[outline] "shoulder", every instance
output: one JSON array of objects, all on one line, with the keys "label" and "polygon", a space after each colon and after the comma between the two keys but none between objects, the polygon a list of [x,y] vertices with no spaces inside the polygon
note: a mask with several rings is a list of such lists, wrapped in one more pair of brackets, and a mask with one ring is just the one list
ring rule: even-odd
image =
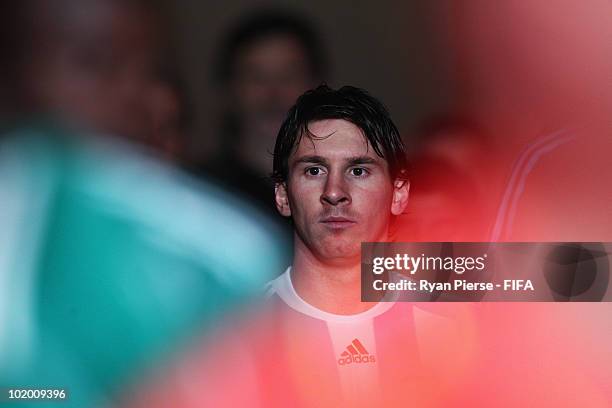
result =
[{"label": "shoulder", "polygon": [[292,290],[292,286],[290,277],[291,265],[285,269],[285,271],[274,279],[267,282],[264,286],[264,295],[265,299],[269,300],[275,297],[283,296]]}]

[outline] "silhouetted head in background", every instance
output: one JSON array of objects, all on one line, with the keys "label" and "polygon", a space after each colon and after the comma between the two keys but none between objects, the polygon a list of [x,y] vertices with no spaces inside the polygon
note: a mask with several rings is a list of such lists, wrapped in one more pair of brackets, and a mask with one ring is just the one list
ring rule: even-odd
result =
[{"label": "silhouetted head in background", "polygon": [[481,199],[477,186],[465,170],[444,157],[425,153],[411,159],[409,174],[411,184],[410,199],[405,213],[396,218],[392,235],[394,241],[399,242],[469,241],[480,236],[482,232],[482,217]]},{"label": "silhouetted head in background", "polygon": [[490,155],[490,142],[486,133],[477,123],[465,117],[449,114],[444,115],[437,115],[423,121],[417,128],[417,137],[419,142],[418,155],[427,155],[444,160],[466,172],[476,179],[482,176],[481,171]]},{"label": "silhouetted head in background", "polygon": [[149,101],[150,111],[150,128],[143,142],[158,151],[164,159],[180,164],[185,162],[187,153],[186,146],[187,135],[192,124],[194,112],[187,90],[186,85],[172,64],[163,64],[160,68],[157,79],[154,83]]},{"label": "silhouetted head in background", "polygon": [[457,241],[478,239],[486,230],[489,222],[486,216],[489,209],[482,196],[491,192],[486,190],[491,154],[487,135],[480,126],[469,118],[454,114],[439,114],[422,121],[417,127],[418,149],[411,158],[411,167],[409,173],[412,187],[411,198],[406,213],[397,221],[396,240],[401,241]]},{"label": "silhouetted head in background", "polygon": [[224,150],[263,176],[269,172],[271,165],[271,153],[276,135],[287,111],[301,94],[327,78],[327,64],[319,38],[308,22],[297,16],[278,11],[266,11],[250,15],[235,26],[230,32],[222,46],[216,74],[216,78],[227,98],[227,107],[224,117]]}]

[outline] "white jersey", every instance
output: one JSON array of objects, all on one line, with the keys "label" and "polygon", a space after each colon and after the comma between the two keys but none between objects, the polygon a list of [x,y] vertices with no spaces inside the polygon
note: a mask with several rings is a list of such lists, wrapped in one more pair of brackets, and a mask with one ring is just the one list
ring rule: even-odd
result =
[{"label": "white jersey", "polygon": [[285,316],[294,316],[293,320],[299,321],[300,330],[309,331],[304,336],[311,336],[319,345],[315,363],[326,370],[333,370],[331,377],[335,377],[345,404],[352,406],[370,406],[374,401],[395,400],[390,395],[396,391],[398,385],[408,383],[417,384],[423,379],[424,373],[422,359],[430,359],[431,355],[439,353],[439,342],[431,341],[431,337],[444,338],[444,327],[448,328],[450,319],[428,311],[428,307],[419,307],[412,303],[380,302],[365,312],[351,315],[339,315],[323,311],[309,304],[300,297],[295,290],[291,278],[291,266],[284,273],[267,285],[267,297],[282,309],[288,310]]},{"label": "white jersey", "polygon": [[381,302],[365,312],[352,315],[338,315],[322,311],[305,302],[293,288],[290,269],[267,284],[267,298],[264,309],[258,309],[223,328],[219,334],[189,353],[166,375],[138,394],[138,403],[132,407],[155,408],[169,406],[194,407],[215,406],[284,407],[318,407],[431,406],[445,406],[446,396],[461,394],[469,379],[466,363],[474,360],[469,350],[474,350],[473,328],[466,324],[470,320],[450,318],[442,312],[450,308],[457,317],[457,310],[466,309],[458,304],[420,304],[397,302]]},{"label": "white jersey", "polygon": [[337,315],[320,310],[304,301],[296,292],[291,281],[291,266],[281,276],[269,283],[269,288],[268,292],[270,296],[276,295],[288,306],[294,310],[312,318],[321,321],[327,329],[334,355],[337,359],[338,376],[344,394],[349,395],[361,400],[366,396],[379,392],[377,354],[377,348],[374,324],[374,319],[389,310],[394,304],[390,302],[381,302],[364,312],[352,315]]}]

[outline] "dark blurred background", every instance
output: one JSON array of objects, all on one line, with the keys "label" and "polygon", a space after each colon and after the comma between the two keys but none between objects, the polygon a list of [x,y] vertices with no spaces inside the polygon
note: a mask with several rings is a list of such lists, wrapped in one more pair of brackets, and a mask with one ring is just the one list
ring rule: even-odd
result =
[{"label": "dark blurred background", "polygon": [[226,38],[228,31],[248,15],[261,10],[277,10],[296,15],[311,23],[313,30],[320,38],[329,62],[330,74],[327,80],[333,87],[348,84],[365,88],[386,104],[400,129],[409,132],[422,117],[451,109],[457,101],[452,79],[453,69],[447,50],[441,46],[442,34],[432,24],[434,18],[439,18],[450,12],[440,3],[435,7],[428,1],[404,2],[393,1],[373,2],[357,2],[347,1],[329,2],[316,0],[308,2],[273,2],[229,1],[217,4],[192,0],[181,0],[166,5],[175,33],[177,60],[193,99],[196,114],[192,136],[193,152],[202,157],[216,153],[220,143],[215,134],[220,90],[215,85],[213,74],[220,45]]}]

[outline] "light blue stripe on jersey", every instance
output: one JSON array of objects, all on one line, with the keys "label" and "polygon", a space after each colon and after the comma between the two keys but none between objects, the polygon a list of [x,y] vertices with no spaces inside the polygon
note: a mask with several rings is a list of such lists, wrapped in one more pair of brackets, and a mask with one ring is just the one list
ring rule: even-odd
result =
[{"label": "light blue stripe on jersey", "polygon": [[512,232],[512,228],[516,214],[518,203],[524,190],[526,181],[528,176],[543,155],[547,154],[568,142],[574,139],[574,135],[569,133],[569,130],[565,129],[539,137],[526,147],[515,162],[513,166],[512,172],[502,198],[498,211],[494,226],[490,235],[489,242],[496,242],[508,239]]}]

